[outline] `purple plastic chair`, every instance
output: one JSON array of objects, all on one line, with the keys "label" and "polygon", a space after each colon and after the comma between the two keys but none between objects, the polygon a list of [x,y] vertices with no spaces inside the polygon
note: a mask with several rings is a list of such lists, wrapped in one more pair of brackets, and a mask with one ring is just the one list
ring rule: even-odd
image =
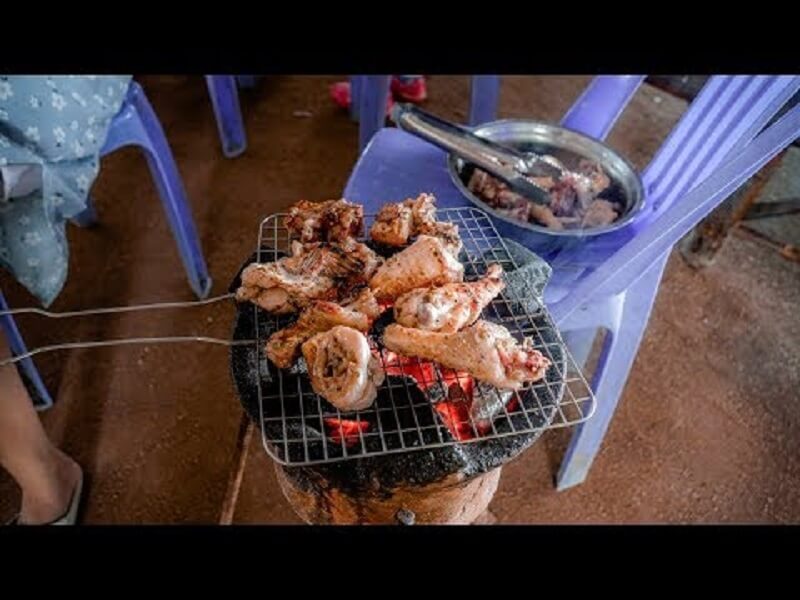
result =
[{"label": "purple plastic chair", "polygon": [[[351,117],[359,123],[359,150],[363,151],[370,140],[384,125],[386,117],[385,109],[390,87],[390,76],[385,75],[351,76]],[[472,76],[469,118],[468,123],[474,125],[493,120],[497,112],[499,97],[499,76],[493,75]]]},{"label": "purple plastic chair", "polygon": [[[183,185],[172,154],[160,123],[142,89],[136,82],[131,82],[126,99],[117,115],[112,120],[106,141],[100,155],[106,155],[124,146],[135,145],[143,150],[165,211],[191,286],[198,298],[207,298],[212,283],[203,255]],[[27,387],[32,393],[36,407],[42,409],[50,407],[53,401],[32,360],[28,358],[18,363]],[[7,337],[12,353],[18,355],[27,353],[26,346],[12,317],[0,315],[0,323]],[[97,217],[90,200],[87,210],[72,219],[77,225],[86,226],[93,224]],[[8,310],[7,303],[0,292],[0,310]]]},{"label": "purple plastic chair", "polygon": [[243,153],[247,146],[246,135],[238,95],[238,87],[253,87],[256,78],[249,76],[215,75],[217,76],[206,76],[206,81],[216,120],[223,153],[227,158],[233,158]]},{"label": "purple plastic chair", "polygon": [[[597,398],[597,410],[591,419],[576,427],[557,477],[558,490],[582,483],[602,442],[644,334],[669,252],[677,241],[776,154],[800,136],[800,106],[795,107],[764,129],[783,104],[800,88],[800,78],[783,76],[712,76],[642,174],[646,192],[645,208],[636,220],[623,230],[588,239],[584,244],[558,249],[545,256],[555,270],[546,291],[545,300],[578,364],[585,364],[598,327],[607,332],[592,386]],[[433,192],[443,207],[471,205],[451,182],[444,151],[397,129],[382,129],[371,139],[352,173],[343,196],[364,205],[372,213],[385,201],[401,199],[423,192]],[[561,122],[566,126],[603,139],[641,82],[641,76],[609,77],[596,77]],[[535,249],[542,239],[496,219],[499,232]]]}]

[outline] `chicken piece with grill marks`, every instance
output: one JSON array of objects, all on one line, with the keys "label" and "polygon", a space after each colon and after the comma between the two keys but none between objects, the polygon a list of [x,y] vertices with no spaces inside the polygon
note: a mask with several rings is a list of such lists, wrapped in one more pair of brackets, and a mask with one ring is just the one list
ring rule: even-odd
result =
[{"label": "chicken piece with grill marks", "polygon": [[397,247],[405,245],[413,233],[413,214],[410,206],[405,203],[391,203],[383,206],[378,213],[370,231],[371,238],[377,242],[388,246]]},{"label": "chicken piece with grill marks", "polygon": [[483,279],[471,282],[445,284],[438,287],[417,289],[400,296],[394,304],[394,313],[396,322],[406,327],[445,333],[454,333],[475,322],[479,317],[482,311],[505,287],[502,277],[502,267],[498,264],[490,264]]},{"label": "chicken piece with grill marks", "polygon": [[288,314],[300,310],[314,300],[338,300],[348,297],[354,289],[366,283],[381,263],[381,259],[370,248],[349,238],[341,243],[292,244],[293,255],[270,263],[252,263],[242,271],[241,285],[237,291],[237,299],[241,301],[251,301],[265,310],[277,314]]},{"label": "chicken piece with grill marks", "polygon": [[458,225],[448,222],[435,221],[421,224],[414,233],[419,236],[425,235],[438,238],[442,241],[445,247],[453,256],[457,258],[464,244],[460,238]]},{"label": "chicken piece with grill marks", "polygon": [[387,246],[398,247],[408,244],[410,239],[417,236],[426,235],[443,238],[455,256],[461,249],[461,241],[458,235],[458,227],[450,223],[436,221],[436,203],[434,195],[422,193],[415,199],[409,198],[402,202],[386,204],[381,209],[377,215],[370,232],[372,239]]},{"label": "chicken piece with grill marks", "polygon": [[441,365],[459,371],[466,371],[479,381],[484,381],[500,389],[518,390],[527,382],[541,380],[551,362],[533,347],[530,338],[519,344],[503,326],[480,320],[471,326],[457,333],[439,333],[410,328],[394,323],[386,328],[383,338],[385,348],[406,356],[414,356],[437,362]]},{"label": "chicken piece with grill marks", "polygon": [[355,238],[363,234],[363,206],[342,199],[317,202],[301,200],[289,209],[289,213],[285,220],[285,225],[290,234],[305,243],[322,241],[341,242],[349,238]]},{"label": "chicken piece with grill marks", "polygon": [[372,354],[366,336],[358,330],[344,326],[337,326],[329,330],[315,335],[302,345],[302,351],[314,391],[340,410],[345,411],[361,410],[371,406],[377,395],[377,388],[384,382],[385,374],[378,359]]},{"label": "chicken piece with grill marks", "polygon": [[374,321],[382,312],[370,288],[364,288],[354,301],[344,306],[328,301],[315,301],[305,308],[295,323],[275,333],[269,338],[266,348],[267,356],[278,368],[288,369],[299,356],[301,344],[316,334],[327,331],[338,325],[346,326],[366,333]]},{"label": "chicken piece with grill marks", "polygon": [[451,252],[445,242],[440,238],[428,236],[420,236],[412,245],[391,257],[377,269],[368,284],[379,301],[393,301],[400,296],[414,289],[463,281],[464,268]]}]

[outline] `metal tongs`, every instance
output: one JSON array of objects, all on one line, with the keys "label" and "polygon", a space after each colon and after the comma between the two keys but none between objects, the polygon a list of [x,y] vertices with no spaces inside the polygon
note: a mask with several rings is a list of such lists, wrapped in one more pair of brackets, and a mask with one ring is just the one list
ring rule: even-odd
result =
[{"label": "metal tongs", "polygon": [[476,135],[467,128],[442,119],[409,104],[396,104],[392,111],[392,119],[400,129],[417,136],[457,156],[483,170],[507,184],[511,190],[539,204],[549,205],[550,198],[547,191],[529,179],[529,177],[549,177],[557,181],[567,172],[566,168],[553,157],[517,150]]}]

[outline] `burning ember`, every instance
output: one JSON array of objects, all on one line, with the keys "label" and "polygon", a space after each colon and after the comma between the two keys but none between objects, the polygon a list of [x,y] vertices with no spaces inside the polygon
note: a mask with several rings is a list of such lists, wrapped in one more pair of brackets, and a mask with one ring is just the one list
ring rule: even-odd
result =
[{"label": "burning ember", "polygon": [[454,437],[460,441],[471,439],[474,437],[474,433],[473,428],[470,422],[470,412],[469,407],[471,403],[471,399],[458,383],[453,383],[448,388],[447,400],[440,401],[434,406],[437,412]]},{"label": "burning ember", "polygon": [[[434,405],[435,409],[450,432],[458,441],[472,440],[476,435],[483,435],[491,429],[492,420],[505,406],[510,412],[516,408],[518,400],[516,394],[501,391],[487,385],[479,383],[480,393],[477,398],[475,394],[476,384],[472,376],[465,372],[443,368],[430,361],[406,357],[384,349],[381,352],[387,374],[413,378],[418,387]],[[442,390],[446,390],[446,395],[442,395]]]},{"label": "burning ember", "polygon": [[331,418],[325,418],[323,421],[328,430],[328,435],[331,440],[336,443],[341,443],[344,439],[344,444],[348,448],[356,444],[359,440],[359,434],[367,432],[370,426],[369,422],[345,419]]}]

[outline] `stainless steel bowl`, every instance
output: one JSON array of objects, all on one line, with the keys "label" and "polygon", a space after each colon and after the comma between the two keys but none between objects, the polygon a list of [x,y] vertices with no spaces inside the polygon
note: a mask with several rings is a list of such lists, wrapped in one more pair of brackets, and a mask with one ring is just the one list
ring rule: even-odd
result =
[{"label": "stainless steel bowl", "polygon": [[624,211],[617,220],[608,225],[594,228],[555,230],[533,223],[522,222],[499,213],[466,187],[473,168],[458,157],[451,154],[449,158],[449,167],[452,179],[461,192],[479,207],[497,219],[529,231],[551,236],[577,238],[597,235],[617,230],[629,224],[643,207],[644,199],[644,189],[637,171],[628,161],[604,144],[592,138],[559,126],[530,120],[508,119],[491,122],[472,129],[477,135],[525,151],[531,151],[541,154],[550,154],[561,160],[568,169],[575,169],[579,160],[585,158],[600,164],[611,180],[611,185],[603,195],[612,199],[624,206]]}]

